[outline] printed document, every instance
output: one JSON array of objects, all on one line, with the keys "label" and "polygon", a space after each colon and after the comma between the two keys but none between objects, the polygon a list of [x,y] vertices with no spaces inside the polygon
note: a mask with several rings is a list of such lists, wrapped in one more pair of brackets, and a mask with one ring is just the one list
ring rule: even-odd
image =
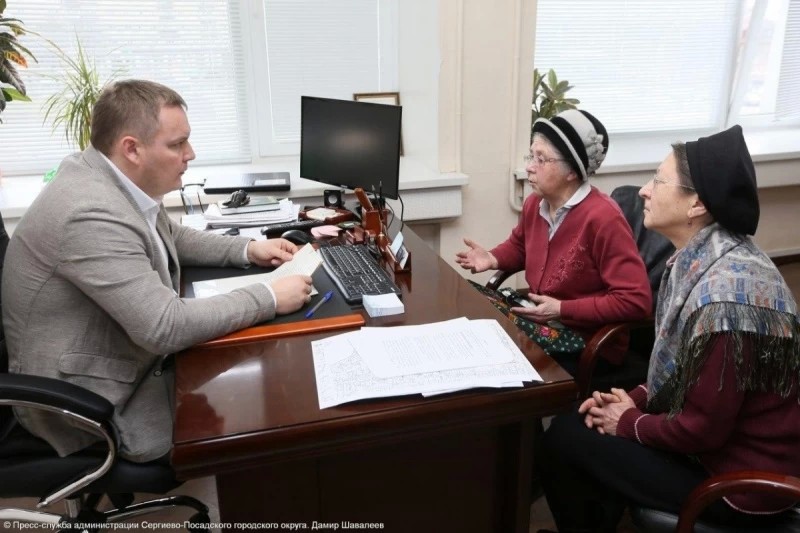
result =
[{"label": "printed document", "polygon": [[351,345],[359,352],[372,373],[381,378],[507,363],[513,359],[513,352],[504,348],[502,341],[492,330],[494,321],[471,321],[465,318],[448,321],[423,325],[402,326],[390,328],[361,328],[361,334],[351,339]]},{"label": "printed document", "polygon": [[[195,298],[204,298],[227,293],[239,288],[256,283],[269,282],[273,280],[292,275],[312,275],[322,261],[320,254],[315,250],[311,244],[307,244],[294,255],[292,260],[283,264],[270,272],[250,275],[199,281],[193,283]],[[317,292],[314,287],[311,294],[315,296]]]},{"label": "printed document", "polygon": [[[475,320],[466,322],[477,331],[480,337],[488,336],[492,339],[487,342],[501,354],[487,357],[484,361],[495,361],[479,366],[460,366],[449,369],[381,377],[374,373],[361,353],[355,348],[363,331],[376,328],[364,328],[360,331],[350,332],[312,342],[312,346],[319,404],[321,409],[363,399],[413,394],[433,394],[468,388],[487,387],[519,386],[521,382],[542,380],[539,375],[506,332],[495,320]],[[450,342],[449,338],[429,336],[430,342],[438,348]],[[384,334],[391,329],[401,330],[410,326],[394,328],[379,328]],[[424,326],[413,326],[423,328],[416,336],[425,335]],[[418,362],[410,366],[416,370],[422,365]],[[438,367],[447,366],[437,362]],[[428,351],[428,347],[424,347],[424,353]]]}]

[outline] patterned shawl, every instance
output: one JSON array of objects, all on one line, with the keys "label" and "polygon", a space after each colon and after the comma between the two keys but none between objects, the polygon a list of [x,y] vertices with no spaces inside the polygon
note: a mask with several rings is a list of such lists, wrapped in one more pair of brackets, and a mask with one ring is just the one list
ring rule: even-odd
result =
[{"label": "patterned shawl", "polygon": [[[686,392],[697,379],[705,359],[709,342],[713,334],[723,332],[732,333],[738,390],[770,391],[787,397],[800,374],[800,325],[795,301],[780,273],[769,258],[747,237],[730,233],[715,222],[699,232],[674,257],[674,264],[665,271],[659,292],[656,313],[656,337],[648,372],[648,411],[674,415],[682,409]],[[748,340],[755,356],[747,365],[742,356],[741,344],[744,337]]]}]

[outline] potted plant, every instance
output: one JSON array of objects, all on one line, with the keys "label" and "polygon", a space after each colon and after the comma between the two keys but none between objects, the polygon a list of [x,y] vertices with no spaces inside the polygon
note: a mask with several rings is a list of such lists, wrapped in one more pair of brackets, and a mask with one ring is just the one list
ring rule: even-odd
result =
[{"label": "potted plant", "polygon": [[532,124],[539,118],[551,118],[559,113],[568,109],[576,109],[580,101],[574,98],[568,98],[564,95],[574,86],[570,86],[567,80],[563,80],[559,81],[555,72],[551,68],[547,73],[546,78],[539,73],[538,69],[534,69],[532,109]]},{"label": "potted plant", "polygon": [[65,68],[65,72],[60,76],[52,77],[61,83],[63,87],[59,92],[49,97],[45,103],[45,120],[52,120],[53,130],[63,125],[65,138],[68,143],[75,145],[81,150],[85,149],[90,141],[91,112],[96,101],[103,88],[113,77],[101,84],[95,64],[86,53],[79,39],[76,36],[77,52],[77,57],[73,59],[54,43],[49,41]]},{"label": "potted plant", "polygon": [[18,66],[24,68],[28,66],[27,58],[36,62],[34,55],[24,46],[19,42],[18,37],[30,33],[23,27],[23,23],[18,19],[4,17],[4,12],[7,4],[6,0],[0,0],[0,114],[4,110],[8,102],[13,100],[30,101],[30,99],[26,94],[26,87],[17,70]]}]

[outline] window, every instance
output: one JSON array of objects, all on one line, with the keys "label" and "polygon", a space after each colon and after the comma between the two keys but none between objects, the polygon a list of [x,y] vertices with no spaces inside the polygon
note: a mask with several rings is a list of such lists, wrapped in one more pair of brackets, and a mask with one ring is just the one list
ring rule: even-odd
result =
[{"label": "window", "polygon": [[538,0],[537,5],[537,26],[534,64],[541,72],[553,68],[561,79],[567,79],[573,87],[568,96],[580,99],[580,107],[597,115],[611,132],[636,133],[658,131],[719,129],[747,117],[761,116],[761,125],[796,117],[800,107],[795,97],[800,79],[800,51],[797,43],[800,30],[799,0],[675,0],[668,2],[622,0],[599,2],[584,0],[571,2],[568,11],[559,0]]},{"label": "window", "polygon": [[350,100],[354,93],[397,90],[397,69],[396,2],[382,0],[303,0],[264,0],[263,31],[255,32],[254,58],[259,138],[259,155],[298,154],[300,135],[300,95],[306,95]]},{"label": "window", "polygon": [[745,11],[740,31],[742,51],[739,55],[739,78],[744,81],[735,85],[731,108],[734,118],[752,124],[794,121],[800,117],[800,102],[797,98],[800,88],[800,0],[772,0],[768,2],[757,2],[749,0],[745,4]]},{"label": "window", "polygon": [[43,36],[25,35],[22,41],[40,60],[21,72],[33,103],[12,102],[3,113],[4,124],[0,128],[0,161],[4,175],[38,174],[56,166],[74,147],[65,146],[61,129],[51,133],[51,124],[43,124],[43,102],[60,87],[53,78],[64,69],[43,39],[50,39],[74,57],[76,36],[95,63],[101,78],[147,78],[175,88],[186,100],[197,164],[249,163],[263,157],[299,153],[299,99],[302,94],[350,99],[354,93],[397,89],[396,1],[366,0],[270,0],[242,2],[238,0],[141,0],[133,3],[110,0],[29,0],[13,2],[5,14],[22,20],[27,28]]}]

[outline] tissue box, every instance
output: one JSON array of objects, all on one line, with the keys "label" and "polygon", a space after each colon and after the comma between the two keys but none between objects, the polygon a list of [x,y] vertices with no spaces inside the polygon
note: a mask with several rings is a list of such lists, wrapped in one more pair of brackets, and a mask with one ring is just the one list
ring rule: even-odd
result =
[{"label": "tissue box", "polygon": [[395,315],[404,313],[404,305],[395,294],[385,294],[381,295],[364,295],[362,298],[362,304],[370,317],[377,317]]}]

